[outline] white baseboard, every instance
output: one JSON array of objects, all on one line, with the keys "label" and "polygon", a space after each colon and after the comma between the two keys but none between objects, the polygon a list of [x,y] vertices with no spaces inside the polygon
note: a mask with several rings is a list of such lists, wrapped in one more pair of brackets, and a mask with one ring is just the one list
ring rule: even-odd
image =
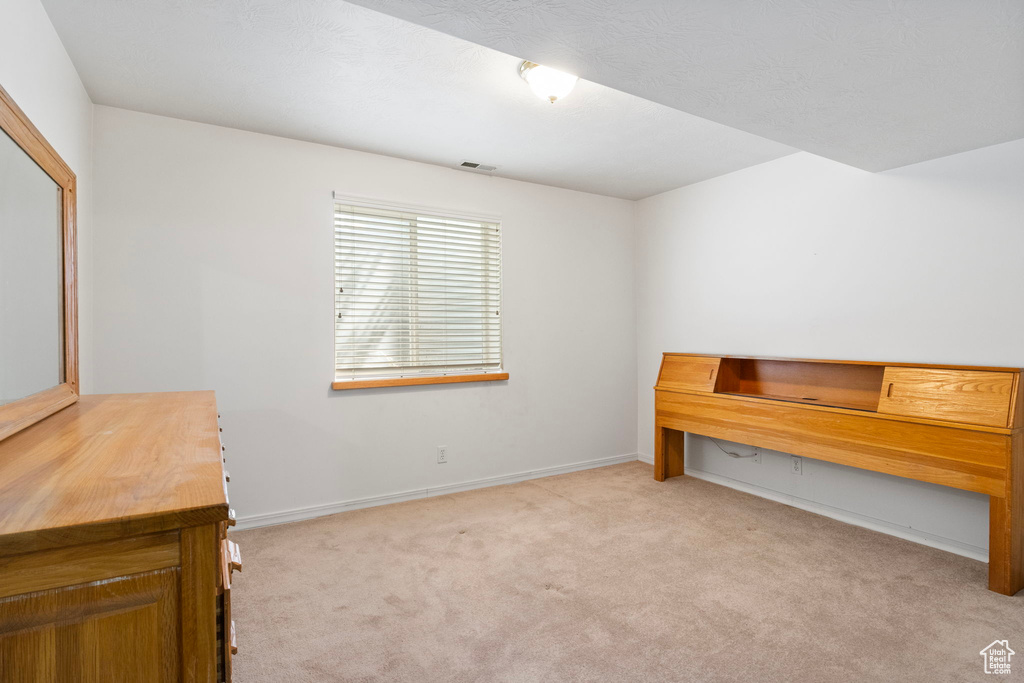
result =
[{"label": "white baseboard", "polygon": [[[984,562],[988,563],[988,551],[984,548],[950,539],[839,508],[834,507],[767,488],[689,467],[686,468],[686,475],[731,488],[844,522]],[[639,454],[637,460],[653,465],[653,455]]]},{"label": "white baseboard", "polygon": [[528,480],[629,462],[634,462],[638,459],[636,453],[614,456],[528,471],[429,488],[418,489],[407,491],[276,512],[240,517],[235,528],[240,530],[309,519],[351,510],[382,505],[487,487],[516,483]]}]

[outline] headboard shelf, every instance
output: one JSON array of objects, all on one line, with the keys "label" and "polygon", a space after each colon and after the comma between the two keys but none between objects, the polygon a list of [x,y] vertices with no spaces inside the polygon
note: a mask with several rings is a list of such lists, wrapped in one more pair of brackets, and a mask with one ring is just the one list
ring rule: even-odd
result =
[{"label": "headboard shelf", "polygon": [[722,358],[714,392],[868,411],[877,411],[885,366],[822,363],[772,360],[753,358]]}]

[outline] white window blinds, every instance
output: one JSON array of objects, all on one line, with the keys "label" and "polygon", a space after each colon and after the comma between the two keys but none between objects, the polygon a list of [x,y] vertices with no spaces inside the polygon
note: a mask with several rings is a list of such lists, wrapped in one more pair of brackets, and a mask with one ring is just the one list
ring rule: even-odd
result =
[{"label": "white window blinds", "polygon": [[417,211],[381,209],[339,202],[335,202],[335,313],[336,381],[501,372],[501,339],[500,224]]}]

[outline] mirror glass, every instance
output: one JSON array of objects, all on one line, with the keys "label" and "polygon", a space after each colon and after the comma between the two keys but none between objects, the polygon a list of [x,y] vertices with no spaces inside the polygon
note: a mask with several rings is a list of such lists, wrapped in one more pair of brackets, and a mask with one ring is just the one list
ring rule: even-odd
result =
[{"label": "mirror glass", "polygon": [[45,172],[5,133],[0,132],[0,360],[0,406],[64,383],[63,256],[61,187]]}]

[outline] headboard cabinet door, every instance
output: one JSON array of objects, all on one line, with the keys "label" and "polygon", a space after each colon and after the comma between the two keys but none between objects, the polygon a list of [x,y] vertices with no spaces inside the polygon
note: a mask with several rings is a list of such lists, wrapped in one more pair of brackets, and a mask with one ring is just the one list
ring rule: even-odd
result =
[{"label": "headboard cabinet door", "polygon": [[708,392],[714,391],[717,376],[721,359],[716,357],[665,355],[663,361],[657,384],[658,388]]},{"label": "headboard cabinet door", "polygon": [[1010,426],[1014,381],[1014,374],[1009,372],[902,367],[886,367],[878,407],[879,413],[931,419],[1002,428]]}]

